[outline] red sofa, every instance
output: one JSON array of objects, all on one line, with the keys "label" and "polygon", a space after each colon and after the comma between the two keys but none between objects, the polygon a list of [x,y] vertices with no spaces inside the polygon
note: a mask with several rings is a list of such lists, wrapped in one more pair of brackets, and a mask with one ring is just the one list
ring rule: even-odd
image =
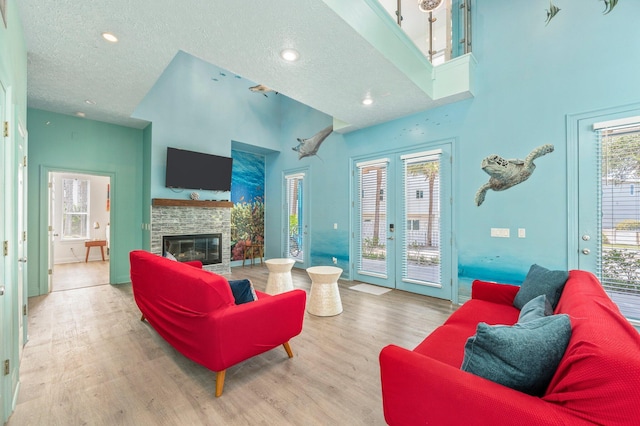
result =
[{"label": "red sofa", "polygon": [[520,311],[512,305],[519,286],[473,281],[472,299],[464,304],[412,351],[393,345],[382,348],[379,359],[380,363],[384,416],[389,425],[584,425],[588,424],[615,425],[640,425],[640,334],[620,313],[617,307],[606,294],[595,276],[585,271],[572,270],[554,313],[568,313],[571,323],[571,338],[556,372],[542,397],[531,396],[461,370],[465,343],[475,333],[478,322],[511,325],[517,322]]},{"label": "red sofa", "polygon": [[298,289],[273,296],[257,291],[258,300],[236,305],[227,279],[214,273],[203,270],[200,262],[181,263],[140,250],[130,252],[130,271],[134,298],[142,314],[142,319],[147,321],[165,340],[186,357],[216,372],[216,397],[222,394],[226,369],[246,359],[283,345],[289,357],[294,356],[288,342],[300,333],[302,329],[306,298],[306,292]]}]

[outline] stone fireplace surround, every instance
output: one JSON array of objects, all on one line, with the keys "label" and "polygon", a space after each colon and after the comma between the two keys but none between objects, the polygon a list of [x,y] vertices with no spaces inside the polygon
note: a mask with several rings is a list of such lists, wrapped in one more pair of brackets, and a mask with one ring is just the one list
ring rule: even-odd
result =
[{"label": "stone fireplace surround", "polygon": [[208,201],[161,199],[152,199],[151,218],[151,252],[162,256],[162,237],[166,235],[185,235],[222,233],[222,262],[203,266],[204,269],[221,274],[230,274],[230,237],[231,209],[233,203],[225,201]]}]

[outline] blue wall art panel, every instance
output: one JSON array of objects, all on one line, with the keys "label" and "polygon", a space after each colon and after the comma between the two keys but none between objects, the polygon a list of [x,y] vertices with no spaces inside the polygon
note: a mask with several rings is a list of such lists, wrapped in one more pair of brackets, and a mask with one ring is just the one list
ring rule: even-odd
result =
[{"label": "blue wall art panel", "polygon": [[265,176],[265,159],[262,155],[233,150],[231,154],[233,161],[231,200],[234,204],[231,213],[231,260],[244,260],[245,258],[262,257],[264,244],[264,198]]}]

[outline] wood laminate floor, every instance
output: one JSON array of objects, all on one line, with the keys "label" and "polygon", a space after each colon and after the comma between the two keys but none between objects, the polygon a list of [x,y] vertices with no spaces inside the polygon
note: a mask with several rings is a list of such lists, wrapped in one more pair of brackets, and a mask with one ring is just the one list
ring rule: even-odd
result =
[{"label": "wood laminate floor", "polygon": [[92,286],[107,284],[109,283],[109,260],[104,261],[78,262],[73,263],[57,264],[53,266],[52,291],[61,291]]},{"label": "wood laminate floor", "polygon": [[[341,281],[339,285],[344,312],[336,317],[318,317],[305,313],[303,332],[290,341],[295,358],[289,359],[282,346],[227,369],[223,396],[214,398],[215,373],[185,358],[164,341],[146,322],[142,322],[129,285],[102,285],[57,292],[29,299],[29,340],[24,349],[20,371],[21,383],[17,407],[8,422],[9,426],[36,425],[379,425],[385,424],[382,409],[378,357],[380,349],[391,342],[412,349],[456,309],[451,303],[396,290],[377,296],[349,289],[355,282]],[[264,290],[268,274],[265,266],[234,267],[229,278],[250,278],[257,289]],[[310,280],[304,270],[293,269],[294,286],[309,291]]]}]

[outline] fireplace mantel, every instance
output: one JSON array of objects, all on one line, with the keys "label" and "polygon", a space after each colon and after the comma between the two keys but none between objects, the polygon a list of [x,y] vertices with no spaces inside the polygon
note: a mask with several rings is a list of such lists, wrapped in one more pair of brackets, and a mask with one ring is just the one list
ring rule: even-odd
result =
[{"label": "fireplace mantel", "polygon": [[180,199],[173,199],[155,198],[151,200],[153,206],[159,206],[182,207],[208,207],[229,208],[233,207],[233,203],[229,201],[198,200]]}]

